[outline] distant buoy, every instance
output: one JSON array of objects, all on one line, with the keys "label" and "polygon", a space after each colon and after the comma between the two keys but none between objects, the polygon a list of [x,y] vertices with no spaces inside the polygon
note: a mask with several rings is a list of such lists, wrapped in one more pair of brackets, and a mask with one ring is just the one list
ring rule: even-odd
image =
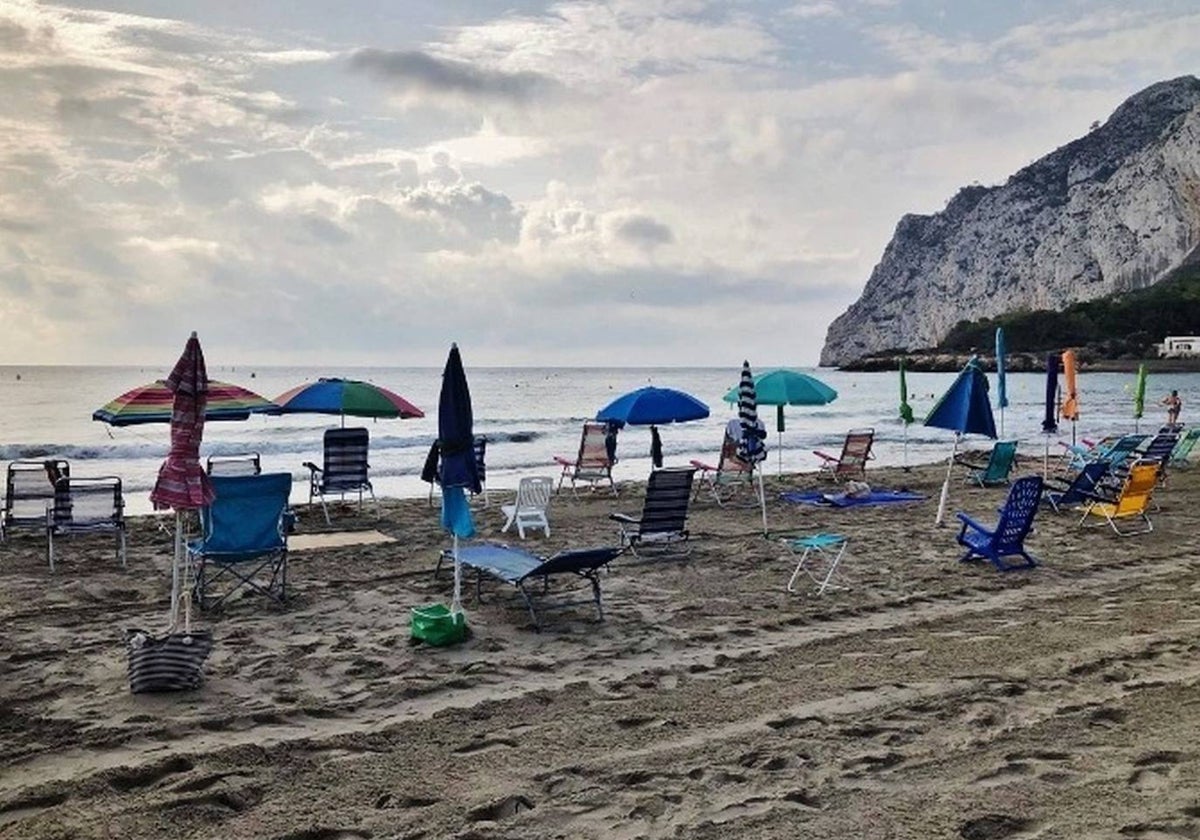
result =
[{"label": "distant buoy", "polygon": [[250,378],[256,378],[256,372],[252,372],[250,376],[252,377]]},{"label": "distant buoy", "polygon": [[19,381],[22,377],[21,378],[21,374],[17,373],[15,378]]}]

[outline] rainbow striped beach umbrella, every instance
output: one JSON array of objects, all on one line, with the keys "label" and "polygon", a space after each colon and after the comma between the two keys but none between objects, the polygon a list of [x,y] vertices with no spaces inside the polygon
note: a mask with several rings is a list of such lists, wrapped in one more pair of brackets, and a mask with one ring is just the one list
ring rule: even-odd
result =
[{"label": "rainbow striped beach umbrella", "polygon": [[[164,380],[157,380],[124,393],[94,412],[92,418],[118,427],[150,423],[171,423],[174,395]],[[261,413],[275,410],[277,405],[258,394],[234,384],[209,379],[204,420],[246,420],[251,413]]]},{"label": "rainbow striped beach umbrella", "polygon": [[341,415],[344,424],[344,416],[380,418],[420,418],[425,416],[423,411],[401,396],[380,385],[364,381],[335,378],[322,378],[314,382],[305,383],[288,390],[275,399],[276,406],[271,413],[285,414],[296,413],[315,413]]}]

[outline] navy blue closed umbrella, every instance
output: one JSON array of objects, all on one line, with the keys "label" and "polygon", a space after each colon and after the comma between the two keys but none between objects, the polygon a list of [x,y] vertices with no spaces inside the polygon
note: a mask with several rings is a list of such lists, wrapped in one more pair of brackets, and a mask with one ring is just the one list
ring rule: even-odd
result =
[{"label": "navy blue closed umbrella", "polygon": [[1058,432],[1057,412],[1058,375],[1059,373],[1060,353],[1049,353],[1047,357],[1044,418],[1042,424],[1042,430],[1046,436],[1044,454],[1044,476],[1048,476],[1049,450],[1049,437]]},{"label": "navy blue closed umbrella", "polygon": [[452,344],[444,371],[439,399],[438,422],[438,442],[443,493],[441,523],[453,536],[454,570],[454,596],[452,611],[455,615],[461,612],[461,572],[458,553],[458,539],[472,537],[475,532],[466,491],[481,492],[481,484],[474,455],[473,413],[470,393],[457,344]]},{"label": "navy blue closed umbrella", "polygon": [[932,409],[924,422],[925,426],[947,429],[955,432],[955,442],[948,464],[948,468],[940,499],[936,522],[940,527],[944,522],[952,469],[959,441],[964,434],[980,434],[992,439],[996,439],[996,429],[988,391],[987,378],[977,360],[972,358]]}]

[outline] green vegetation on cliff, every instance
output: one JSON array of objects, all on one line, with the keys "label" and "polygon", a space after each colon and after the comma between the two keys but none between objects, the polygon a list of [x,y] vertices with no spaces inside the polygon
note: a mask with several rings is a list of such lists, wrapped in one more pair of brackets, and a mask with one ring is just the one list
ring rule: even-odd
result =
[{"label": "green vegetation on cliff", "polygon": [[993,345],[996,327],[1003,327],[1009,352],[1040,352],[1072,347],[1081,349],[1081,355],[1097,359],[1143,358],[1156,356],[1154,345],[1169,335],[1196,335],[1200,330],[1200,266],[1190,266],[1177,272],[1175,276],[1148,288],[1071,305],[1063,311],[1042,310],[1013,312],[996,318],[959,322],[949,333],[936,350],[947,353],[968,352],[975,348],[988,352]]}]

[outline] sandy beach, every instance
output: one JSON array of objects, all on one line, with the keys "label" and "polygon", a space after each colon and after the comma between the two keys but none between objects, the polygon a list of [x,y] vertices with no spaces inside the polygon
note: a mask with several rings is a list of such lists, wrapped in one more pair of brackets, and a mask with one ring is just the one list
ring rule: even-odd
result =
[{"label": "sandy beach", "polygon": [[[128,689],[123,630],[166,624],[172,520],[142,516],[130,522],[128,570],[121,570],[105,536],[62,541],[55,573],[46,567],[44,535],[20,533],[0,549],[0,837],[23,838],[590,838],[965,838],[1200,838],[1200,516],[1200,470],[1173,472],[1148,536],[1121,539],[1106,529],[1079,530],[1076,516],[1042,511],[1029,545],[1042,562],[1035,570],[1000,573],[988,565],[958,563],[957,527],[933,524],[944,465],[868,470],[872,487],[920,491],[927,499],[911,504],[834,510],[782,502],[780,490],[835,489],[814,474],[767,478],[771,539],[763,538],[758,510],[743,503],[720,508],[703,494],[691,507],[691,554],[682,559],[619,558],[602,577],[605,619],[585,604],[549,613],[539,634],[514,589],[487,581],[482,604],[466,589],[471,639],[450,649],[410,644],[409,609],[450,598],[450,575],[432,575],[446,537],[426,500],[385,501],[381,517],[339,508],[332,524],[302,505],[298,536],[375,530],[395,540],[346,546],[341,538],[318,539],[290,555],[290,600],[283,609],[246,596],[200,619],[216,636],[203,687],[191,693],[134,696]],[[609,512],[639,512],[645,486],[625,483],[619,495],[562,493],[552,501],[552,536],[532,535],[523,545],[540,553],[616,541]],[[817,596],[784,591],[797,558],[777,537],[819,532],[848,534],[844,588]],[[958,475],[950,506],[991,524],[1007,490],[968,488]],[[501,533],[500,493],[475,512],[481,538],[520,541]],[[587,597],[586,583],[555,579],[549,593]],[[1041,459],[1028,459],[1018,471],[1040,471]]]}]

